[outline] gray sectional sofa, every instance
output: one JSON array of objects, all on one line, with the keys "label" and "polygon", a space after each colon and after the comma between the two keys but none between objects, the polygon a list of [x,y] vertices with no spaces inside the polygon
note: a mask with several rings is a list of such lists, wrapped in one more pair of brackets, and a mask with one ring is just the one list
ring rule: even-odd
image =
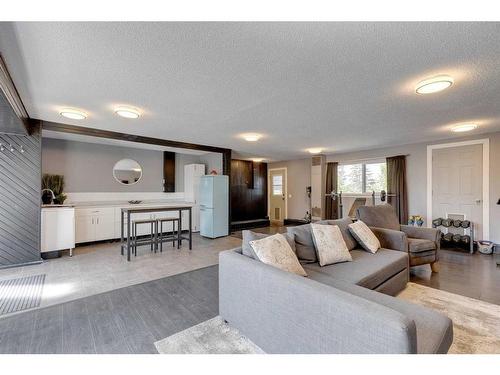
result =
[{"label": "gray sectional sofa", "polygon": [[[375,255],[361,249],[348,230],[349,219],[321,222],[326,225],[332,224],[339,225],[354,261],[320,267],[316,260],[309,225],[288,228],[288,232],[295,237],[295,250],[309,277],[303,277],[283,271],[242,254],[241,248],[220,253],[219,264],[219,304],[221,317],[268,353],[447,353],[453,339],[452,322],[448,317],[429,309],[392,297],[405,288],[408,279],[409,265],[407,252],[383,247]],[[398,250],[397,244],[406,241],[405,234],[397,231],[383,232],[379,238],[383,246],[391,244]]]}]

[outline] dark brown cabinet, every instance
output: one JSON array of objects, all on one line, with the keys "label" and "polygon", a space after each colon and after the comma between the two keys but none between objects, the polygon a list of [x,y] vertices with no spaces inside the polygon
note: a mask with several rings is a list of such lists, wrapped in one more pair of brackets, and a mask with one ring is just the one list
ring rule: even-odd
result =
[{"label": "dark brown cabinet", "polygon": [[232,223],[257,221],[262,220],[267,220],[267,163],[255,163],[251,161],[233,159],[231,162],[231,213]]}]

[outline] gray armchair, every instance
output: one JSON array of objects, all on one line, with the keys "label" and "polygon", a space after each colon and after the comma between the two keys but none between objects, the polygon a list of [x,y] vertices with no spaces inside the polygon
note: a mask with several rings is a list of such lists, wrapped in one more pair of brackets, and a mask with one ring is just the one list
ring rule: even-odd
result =
[{"label": "gray armchair", "polygon": [[425,264],[430,264],[432,271],[439,272],[438,261],[439,259],[438,254],[440,247],[440,230],[432,228],[417,227],[406,225],[401,225],[394,211],[393,207],[387,204],[375,206],[361,206],[356,211],[356,217],[370,227],[381,241],[383,247],[386,240],[391,241],[395,237],[393,232],[397,231],[401,233],[397,248],[392,244],[391,248],[409,252],[410,266],[415,266]]}]

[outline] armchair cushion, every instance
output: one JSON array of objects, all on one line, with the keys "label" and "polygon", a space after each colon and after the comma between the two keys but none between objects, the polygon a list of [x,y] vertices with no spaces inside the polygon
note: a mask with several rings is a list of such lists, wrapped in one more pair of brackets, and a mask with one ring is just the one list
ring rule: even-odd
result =
[{"label": "armchair cushion", "polygon": [[356,214],[357,218],[362,221],[366,223],[369,227],[376,227],[389,229],[396,230],[400,230],[400,224],[395,212],[393,206],[386,204],[374,206],[361,206],[357,208]]},{"label": "armchair cushion", "polygon": [[382,248],[391,249],[406,252],[408,251],[408,243],[407,236],[404,232],[397,230],[388,229],[375,227],[369,227],[372,231],[379,240]]},{"label": "armchair cushion", "polygon": [[433,241],[437,243],[440,241],[440,230],[433,228],[420,227],[405,225],[401,225],[400,230],[406,233],[409,238],[413,238],[422,239]]},{"label": "armchair cushion", "polygon": [[410,253],[418,253],[436,249],[436,243],[433,241],[425,239],[412,238],[408,238],[408,244]]}]

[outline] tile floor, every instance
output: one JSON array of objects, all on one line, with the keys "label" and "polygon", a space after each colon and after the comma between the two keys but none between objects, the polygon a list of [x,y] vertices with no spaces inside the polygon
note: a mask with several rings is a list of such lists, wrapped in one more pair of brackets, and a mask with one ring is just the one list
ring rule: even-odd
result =
[{"label": "tile floor", "polygon": [[65,252],[61,258],[46,260],[41,264],[0,270],[0,280],[39,274],[47,274],[40,307],[45,307],[117,289],[217,264],[218,264],[218,252],[240,246],[242,240],[230,236],[213,240],[202,237],[198,234],[193,234],[193,249],[189,251],[187,242],[183,242],[183,246],[179,250],[170,246],[164,246],[162,253],[151,253],[148,246],[143,246],[138,249],[138,255],[129,262],[120,253],[119,242],[107,242],[85,246],[79,246],[75,250],[72,258]]}]

